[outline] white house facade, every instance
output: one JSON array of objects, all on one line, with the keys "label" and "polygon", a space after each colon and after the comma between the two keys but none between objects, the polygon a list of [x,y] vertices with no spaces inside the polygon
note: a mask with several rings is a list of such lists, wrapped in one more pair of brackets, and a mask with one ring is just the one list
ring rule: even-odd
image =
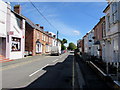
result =
[{"label": "white house facade", "polygon": [[0,13],[1,11],[0,18],[1,22],[0,23],[0,28],[2,28],[0,32],[0,47],[2,47],[2,51],[0,51],[0,54],[4,56],[5,58],[14,59],[23,58],[24,56],[24,45],[25,47],[24,43],[25,45],[24,39],[25,41],[25,21],[23,17],[19,14],[11,10],[11,7],[9,3],[6,3],[2,1],[0,1]]},{"label": "white house facade", "polygon": [[94,38],[93,40],[94,34],[94,29],[90,31],[88,35],[88,50],[90,55],[94,55]]},{"label": "white house facade", "polygon": [[7,17],[8,5],[2,1],[0,1],[0,55],[4,56],[5,58],[6,56],[6,41],[7,31],[7,27],[6,29],[7,25],[6,27],[7,19]]},{"label": "white house facade", "polygon": [[120,62],[120,2],[111,2],[111,4],[110,2],[108,6],[104,11],[105,15],[106,14],[105,18],[106,24],[106,37],[104,38],[105,48],[105,58],[104,56],[105,61],[112,63],[112,62],[117,63],[115,62]]}]

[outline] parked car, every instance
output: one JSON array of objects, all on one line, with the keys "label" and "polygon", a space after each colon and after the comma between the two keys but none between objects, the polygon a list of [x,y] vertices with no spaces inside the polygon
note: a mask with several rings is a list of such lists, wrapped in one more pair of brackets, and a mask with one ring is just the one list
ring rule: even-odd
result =
[{"label": "parked car", "polygon": [[51,46],[51,55],[58,55],[58,57],[61,53],[61,49],[57,46],[53,46],[52,48]]}]

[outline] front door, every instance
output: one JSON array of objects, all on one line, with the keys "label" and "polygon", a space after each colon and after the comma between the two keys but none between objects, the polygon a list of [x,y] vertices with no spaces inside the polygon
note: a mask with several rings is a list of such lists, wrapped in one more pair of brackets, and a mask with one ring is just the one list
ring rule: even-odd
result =
[{"label": "front door", "polygon": [[1,55],[5,57],[6,55],[6,38],[4,38],[0,37],[0,55]]}]

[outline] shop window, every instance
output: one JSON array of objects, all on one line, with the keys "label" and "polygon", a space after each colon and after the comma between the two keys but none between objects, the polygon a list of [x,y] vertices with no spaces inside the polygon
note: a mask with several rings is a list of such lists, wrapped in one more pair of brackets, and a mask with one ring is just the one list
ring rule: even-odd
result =
[{"label": "shop window", "polygon": [[11,47],[12,51],[20,51],[21,49],[21,39],[19,38],[12,37],[12,46]]}]

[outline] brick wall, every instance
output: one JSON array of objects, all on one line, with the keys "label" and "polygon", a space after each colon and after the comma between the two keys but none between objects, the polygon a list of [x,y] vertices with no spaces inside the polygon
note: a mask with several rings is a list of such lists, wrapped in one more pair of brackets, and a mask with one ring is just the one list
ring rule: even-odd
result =
[{"label": "brick wall", "polygon": [[[39,55],[37,54],[36,53],[36,42],[39,38],[39,42],[43,43],[42,42],[42,35],[43,33],[41,31],[34,29],[33,38],[33,55]],[[43,53],[38,53],[40,54],[44,53],[42,52]],[[43,46],[42,48],[44,48]]]},{"label": "brick wall", "polygon": [[[95,41],[102,41],[103,39],[103,25],[102,25],[105,20],[104,16],[103,19],[102,17],[96,26],[95,25],[94,31]],[[100,52],[100,56],[102,56],[102,45],[100,43],[100,47],[101,51]]]},{"label": "brick wall", "polygon": [[26,23],[25,28],[26,28],[25,33],[25,51],[29,51],[30,52],[31,51],[32,53],[33,47],[33,41],[32,43],[33,39],[33,28],[29,25]]}]

